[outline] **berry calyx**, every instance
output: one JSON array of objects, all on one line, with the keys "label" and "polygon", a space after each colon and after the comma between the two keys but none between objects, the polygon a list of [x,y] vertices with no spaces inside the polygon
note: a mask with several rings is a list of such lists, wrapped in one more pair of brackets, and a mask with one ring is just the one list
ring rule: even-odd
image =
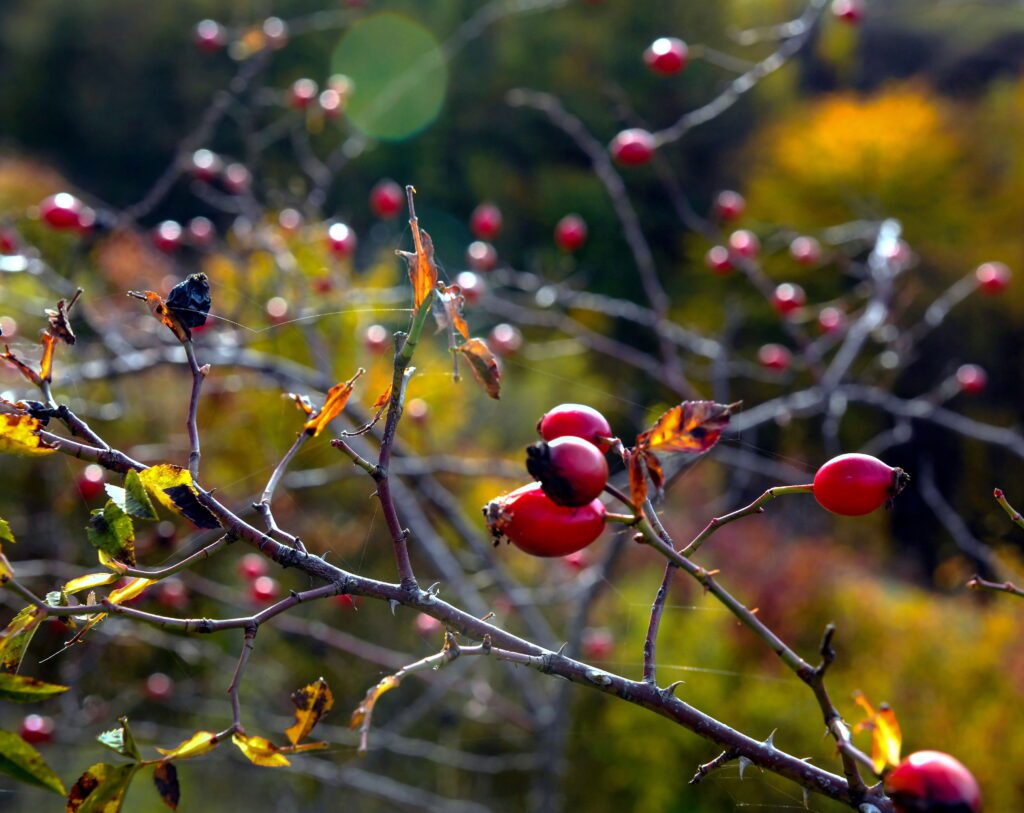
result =
[{"label": "berry calyx", "polygon": [[705,256],[705,263],[710,270],[716,274],[722,276],[726,276],[732,273],[734,268],[730,258],[730,252],[725,246],[717,245],[710,248]]},{"label": "berry calyx", "polygon": [[791,283],[782,283],[776,287],[772,297],[772,305],[781,316],[789,316],[803,307],[806,303],[806,296],[801,286]]},{"label": "berry calyx", "polygon": [[859,516],[867,514],[891,502],[905,487],[910,477],[901,469],[892,467],[872,456],[856,453],[839,455],[822,465],[815,475],[813,485],[813,494],[820,505],[833,513],[844,516]]},{"label": "berry calyx", "polygon": [[23,740],[31,744],[45,744],[52,740],[55,729],[55,723],[51,717],[34,714],[29,714],[23,719],[19,728],[19,734]]},{"label": "berry calyx", "polygon": [[57,230],[73,230],[81,227],[81,216],[85,205],[77,198],[71,194],[62,192],[51,196],[42,201],[39,206],[40,218],[50,227]]},{"label": "berry calyx", "polygon": [[289,91],[288,98],[289,105],[293,108],[299,110],[307,110],[316,98],[318,93],[318,86],[316,82],[309,78],[300,78],[293,83]]},{"label": "berry calyx", "polygon": [[1010,269],[1002,262],[987,262],[978,266],[975,272],[975,278],[982,293],[989,295],[997,295],[1005,291],[1009,284],[1011,276]]},{"label": "berry calyx", "polygon": [[833,0],[831,8],[832,14],[838,19],[849,24],[857,24],[863,19],[865,10],[863,0]]},{"label": "berry calyx", "polygon": [[345,223],[337,222],[330,225],[327,232],[327,242],[328,248],[332,255],[340,259],[350,258],[354,253],[357,242],[354,231]]},{"label": "berry calyx", "polygon": [[180,248],[182,242],[183,230],[179,223],[173,220],[167,220],[160,223],[154,230],[152,234],[152,241],[155,247],[162,252],[168,254],[172,254]]},{"label": "berry calyx", "polygon": [[638,166],[648,163],[653,156],[655,148],[654,138],[650,132],[637,128],[623,130],[615,136],[610,144],[609,149],[615,161],[624,166]]},{"label": "berry calyx", "polygon": [[497,252],[493,245],[484,241],[474,241],[468,247],[466,253],[466,260],[468,265],[474,270],[480,272],[485,272],[493,270],[496,267],[498,258]]},{"label": "berry calyx", "polygon": [[987,385],[988,377],[986,371],[982,367],[972,364],[964,364],[957,369],[955,377],[956,382],[962,392],[968,395],[977,395],[984,391]]},{"label": "berry calyx", "polygon": [[598,538],[605,526],[605,507],[598,499],[582,507],[559,506],[544,493],[539,483],[532,483],[494,500],[483,509],[490,528],[497,541],[503,537],[525,552],[540,557],[557,557],[569,555],[585,548]]},{"label": "berry calyx", "polygon": [[558,438],[568,436],[581,438],[593,444],[603,451],[608,449],[613,435],[608,421],[600,412],[590,406],[572,403],[566,403],[557,406],[543,415],[537,425],[538,434],[546,441],[552,441]]},{"label": "berry calyx", "polygon": [[609,470],[605,458],[595,445],[581,438],[570,436],[563,436],[550,441],[541,441],[528,447],[526,466],[530,474],[539,481],[546,495],[559,505],[575,507],[584,506],[600,496],[607,482]]},{"label": "berry calyx", "polygon": [[79,493],[85,501],[92,501],[105,493],[104,485],[105,479],[105,472],[103,468],[97,464],[89,464],[83,471],[77,482],[77,486]]},{"label": "berry calyx", "polygon": [[813,237],[807,236],[798,236],[790,243],[789,250],[791,256],[798,264],[806,266],[811,266],[817,264],[821,259],[822,253],[821,246],[818,240]]},{"label": "berry calyx", "polygon": [[390,179],[383,179],[375,184],[371,190],[370,197],[370,205],[372,210],[379,218],[388,219],[396,217],[402,209],[403,203],[403,193],[399,184]]},{"label": "berry calyx", "polygon": [[239,575],[248,580],[253,581],[258,578],[266,575],[269,571],[266,558],[256,553],[248,553],[241,558],[238,565],[238,571]]},{"label": "berry calyx", "polygon": [[655,40],[644,52],[643,58],[646,65],[655,73],[665,76],[676,74],[686,67],[688,60],[688,48],[684,41],[674,37],[662,37]]},{"label": "berry calyx", "polygon": [[741,217],[745,211],[746,203],[744,197],[737,192],[730,190],[723,190],[716,195],[714,207],[716,215],[721,221],[726,222],[735,220]]},{"label": "berry calyx", "polygon": [[561,250],[571,253],[579,250],[585,244],[588,233],[586,222],[577,214],[569,214],[560,219],[556,225],[554,235],[556,244]]},{"label": "berry calyx", "polygon": [[742,229],[734,232],[729,236],[728,243],[730,250],[741,257],[748,259],[753,259],[758,256],[760,249],[760,242],[756,235],[748,230]]},{"label": "berry calyx", "polygon": [[502,215],[500,210],[494,203],[482,203],[475,208],[471,214],[469,224],[474,235],[483,240],[492,240],[499,234],[502,224]]},{"label": "berry calyx", "polygon": [[781,345],[773,343],[762,345],[758,352],[758,361],[766,369],[776,372],[784,372],[790,368],[792,361],[792,354],[788,349]]},{"label": "berry calyx", "polygon": [[981,813],[981,793],[977,781],[968,769],[955,758],[945,753],[936,751],[920,751],[912,754],[902,761],[888,776],[885,781],[886,792],[890,795],[897,813]]}]

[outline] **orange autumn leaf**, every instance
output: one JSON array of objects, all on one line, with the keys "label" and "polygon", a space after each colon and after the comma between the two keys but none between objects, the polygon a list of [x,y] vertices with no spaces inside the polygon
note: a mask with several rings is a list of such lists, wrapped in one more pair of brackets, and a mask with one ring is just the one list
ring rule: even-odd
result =
[{"label": "orange autumn leaf", "polygon": [[44,381],[49,383],[52,379],[52,366],[57,339],[48,332],[44,332],[41,339],[44,349],[43,357],[40,363],[40,378]]},{"label": "orange autumn leaf", "polygon": [[187,329],[173,315],[168,308],[163,297],[152,291],[143,292],[131,291],[128,296],[145,301],[154,317],[171,330],[179,341],[186,342],[191,338]]},{"label": "orange autumn leaf", "polygon": [[863,694],[859,692],[853,697],[867,715],[867,719],[853,727],[855,732],[867,730],[872,733],[872,755],[873,769],[879,775],[888,767],[896,767],[900,762],[902,739],[901,731],[894,712],[888,705],[883,704],[876,710]]},{"label": "orange autumn leaf", "polygon": [[647,496],[647,485],[643,461],[643,454],[637,449],[630,451],[628,462],[630,493],[635,510],[640,511]]},{"label": "orange autumn leaf", "polygon": [[495,358],[485,342],[477,338],[471,338],[456,349],[466,358],[473,374],[484,387],[488,395],[497,401],[500,397],[501,374]]},{"label": "orange autumn leaf", "polygon": [[400,680],[393,675],[389,675],[370,688],[360,705],[353,712],[350,719],[350,728],[357,729],[365,724],[368,726],[375,705],[380,696],[399,685]]},{"label": "orange autumn leaf", "polygon": [[313,414],[313,408],[308,397],[308,396],[298,393],[290,392],[281,397],[294,401],[297,409],[308,416]]},{"label": "orange autumn leaf", "polygon": [[5,360],[18,369],[23,376],[34,385],[39,386],[42,382],[38,374],[30,367],[18,358],[15,354],[10,351],[9,347],[5,345],[5,352],[0,357]]},{"label": "orange autumn leaf", "polygon": [[315,437],[319,435],[323,429],[343,411],[353,390],[354,384],[365,372],[361,367],[352,378],[345,382],[340,383],[334,386],[329,390],[324,404],[320,411],[305,424],[304,431]]},{"label": "orange autumn leaf", "polygon": [[725,405],[710,401],[685,401],[662,414],[653,427],[637,437],[637,448],[652,451],[672,453],[677,452],[696,454],[708,451],[717,441],[729,422],[733,405]]},{"label": "orange autumn leaf", "polygon": [[372,410],[379,410],[385,407],[389,403],[392,392],[392,386],[390,383],[385,390],[381,394],[372,405]]},{"label": "orange autumn leaf", "polygon": [[461,289],[458,285],[447,286],[442,283],[438,289],[441,302],[443,306],[443,311],[438,312],[438,318],[442,323],[442,327],[450,327],[456,330],[466,339],[470,338],[468,326],[463,315],[465,299]]},{"label": "orange autumn leaf", "polygon": [[413,236],[415,252],[398,252],[405,258],[408,265],[408,274],[413,287],[414,295],[414,309],[418,310],[434,290],[437,284],[438,275],[434,257],[434,249],[432,241],[428,233],[420,229],[415,214],[412,214],[409,221]]}]

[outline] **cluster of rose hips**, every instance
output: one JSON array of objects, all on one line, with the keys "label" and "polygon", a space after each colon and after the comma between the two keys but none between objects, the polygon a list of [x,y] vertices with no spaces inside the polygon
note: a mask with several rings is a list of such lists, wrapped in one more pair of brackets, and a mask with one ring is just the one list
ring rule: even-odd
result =
[{"label": "cluster of rose hips", "polygon": [[239,560],[238,569],[239,575],[248,582],[248,592],[250,601],[257,605],[264,605],[272,603],[280,597],[281,591],[279,583],[268,574],[268,566],[265,557],[256,553],[250,553],[245,555]]},{"label": "cluster of rose hips", "polygon": [[483,509],[495,538],[503,537],[527,553],[542,557],[561,557],[580,551],[596,540],[604,529],[606,509],[599,498],[607,482],[609,470],[605,454],[615,440],[608,422],[600,412],[588,406],[577,404],[562,404],[543,415],[537,426],[541,441],[527,448],[527,470],[537,481],[492,501]]}]

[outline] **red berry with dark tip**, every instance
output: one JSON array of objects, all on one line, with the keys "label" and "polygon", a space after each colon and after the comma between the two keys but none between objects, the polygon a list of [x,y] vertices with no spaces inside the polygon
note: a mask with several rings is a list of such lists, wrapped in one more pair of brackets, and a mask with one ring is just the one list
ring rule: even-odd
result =
[{"label": "red berry with dark tip", "polygon": [[468,246],[466,253],[466,259],[467,263],[473,270],[481,272],[491,271],[496,267],[498,258],[497,252],[493,245],[484,241],[475,241]]},{"label": "red berry with dark tip", "polygon": [[57,230],[72,230],[80,228],[82,211],[85,207],[81,201],[71,194],[62,192],[51,196],[42,201],[39,206],[40,218],[50,227]]},{"label": "red berry with dark tip", "polygon": [[745,210],[746,204],[744,197],[737,192],[730,190],[724,190],[719,192],[715,199],[715,211],[718,218],[725,222],[736,220],[742,216]]},{"label": "red berry with dark tip", "polygon": [[961,391],[968,395],[978,395],[984,391],[987,385],[988,377],[986,371],[982,367],[972,364],[964,364],[957,369],[956,374],[956,381]]},{"label": "red berry with dark tip", "polygon": [[833,0],[831,8],[833,15],[838,19],[849,24],[857,24],[863,19],[865,10],[863,0]]},{"label": "red berry with dark tip", "polygon": [[762,346],[758,352],[758,360],[761,365],[767,369],[776,372],[784,372],[790,368],[792,361],[792,354],[788,349],[778,344],[770,343]]},{"label": "red berry with dark tip", "polygon": [[574,553],[588,546],[599,537],[605,526],[605,507],[598,499],[584,506],[575,508],[558,505],[544,493],[539,483],[532,483],[494,500],[484,510],[492,533],[497,537],[504,537],[526,553],[542,557],[560,557]]},{"label": "red berry with dark tip", "polygon": [[502,224],[502,215],[500,210],[494,203],[482,203],[473,210],[470,217],[470,228],[474,235],[483,240],[492,240],[499,234]]},{"label": "red berry with dark tip", "polygon": [[606,459],[596,446],[584,439],[572,436],[563,436],[550,441],[542,441],[528,447],[526,466],[531,476],[538,480],[547,496],[559,505],[575,507],[584,506],[600,496],[607,482],[609,472]]},{"label": "red berry with dark tip", "polygon": [[34,714],[29,714],[23,719],[19,729],[19,734],[24,741],[35,745],[48,743],[52,740],[55,729],[55,723],[51,717]]},{"label": "red berry with dark tip", "polygon": [[821,246],[818,240],[812,237],[806,236],[798,236],[790,243],[789,250],[791,256],[797,263],[807,266],[811,266],[820,262],[822,254]]},{"label": "red berry with dark tip", "polygon": [[402,209],[403,203],[403,192],[398,183],[389,179],[384,179],[375,184],[370,193],[370,205],[372,210],[379,218],[388,219],[396,217]]},{"label": "red berry with dark tip", "polygon": [[248,553],[241,558],[238,565],[238,571],[239,575],[248,580],[252,581],[267,574],[269,570],[266,558],[259,554],[255,553]]},{"label": "red berry with dark tip", "polygon": [[686,67],[688,60],[688,48],[684,41],[674,37],[659,37],[644,52],[644,61],[650,70],[658,74],[666,76],[678,73]]},{"label": "red berry with dark tip", "polygon": [[1010,270],[1003,262],[985,262],[975,270],[975,277],[982,293],[990,295],[997,295],[1005,291],[1009,284],[1011,277]]},{"label": "red berry with dark tip", "polygon": [[897,813],[980,813],[982,808],[981,793],[978,783],[969,770],[955,758],[945,753],[936,751],[919,751],[908,756],[886,777],[885,788],[893,803]]},{"label": "red berry with dark tip", "polygon": [[572,403],[567,403],[557,406],[543,415],[537,425],[537,431],[544,440],[549,441],[568,436],[581,438],[595,445],[603,451],[607,450],[613,435],[607,419],[597,410],[589,406]]},{"label": "red berry with dark tip", "polygon": [[725,246],[717,245],[710,248],[705,256],[705,263],[709,269],[719,276],[726,276],[732,273],[734,269],[731,259],[729,251]]},{"label": "red berry with dark tip", "polygon": [[775,288],[772,297],[772,305],[780,315],[789,316],[802,308],[806,303],[806,296],[801,286],[791,283],[782,283]]},{"label": "red berry with dark tip", "polygon": [[346,223],[336,222],[329,227],[327,233],[327,242],[328,248],[332,255],[340,259],[349,259],[354,253],[357,241],[354,231]]},{"label": "red berry with dark tip", "polygon": [[728,242],[730,250],[741,257],[748,259],[753,259],[758,256],[760,249],[760,242],[756,235],[748,230],[743,229],[733,232],[729,237]]},{"label": "red berry with dark tip", "polygon": [[852,453],[838,456],[821,466],[815,475],[813,485],[813,494],[820,505],[833,513],[844,516],[859,516],[873,512],[895,498],[910,479],[901,469],[891,467],[879,459],[865,454]]},{"label": "red berry with dark tip", "polygon": [[648,163],[653,156],[655,148],[654,138],[650,132],[637,128],[622,131],[616,135],[610,144],[609,149],[615,161],[624,166],[638,166]]},{"label": "red berry with dark tip", "polygon": [[588,231],[586,223],[581,216],[574,214],[568,214],[556,223],[554,235],[556,244],[561,250],[571,253],[579,250],[586,242]]}]

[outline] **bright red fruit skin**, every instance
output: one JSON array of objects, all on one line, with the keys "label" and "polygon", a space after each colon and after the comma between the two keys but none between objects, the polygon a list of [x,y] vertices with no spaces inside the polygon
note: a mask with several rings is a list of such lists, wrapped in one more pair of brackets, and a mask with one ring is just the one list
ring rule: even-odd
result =
[{"label": "bright red fruit skin", "polygon": [[586,241],[588,232],[586,223],[578,214],[569,214],[562,218],[556,225],[554,234],[556,243],[561,250],[572,253],[580,249]]},{"label": "bright red fruit skin", "polygon": [[655,146],[652,134],[646,130],[635,128],[622,131],[615,136],[610,145],[609,149],[614,159],[619,163],[625,166],[638,166],[648,163],[653,155]]},{"label": "bright red fruit skin", "polygon": [[672,75],[678,73],[686,67],[688,60],[688,47],[682,40],[672,37],[662,37],[655,40],[644,52],[644,62],[652,71],[661,75]]},{"label": "bright red fruit skin", "polygon": [[45,223],[56,230],[70,230],[79,228],[81,215],[84,207],[81,201],[68,193],[59,193],[45,199],[39,206],[40,216]]},{"label": "bright red fruit skin", "polygon": [[611,428],[606,418],[597,410],[582,404],[567,403],[557,406],[543,415],[537,425],[538,434],[546,441],[552,441],[559,437],[571,436],[581,438],[594,444],[603,451],[609,447],[608,439],[613,437]]},{"label": "bright red fruit skin", "polygon": [[222,159],[216,153],[204,148],[195,151],[191,156],[189,170],[196,179],[208,183],[214,181],[222,171],[223,165]]},{"label": "bright red fruit skin", "polygon": [[348,594],[340,594],[334,597],[334,603],[344,609],[356,609],[361,602],[361,597]]},{"label": "bright red fruit skin", "polygon": [[259,576],[250,584],[250,597],[254,603],[261,604],[268,604],[274,601],[277,597],[279,593],[279,587],[277,582],[272,577],[266,576]]},{"label": "bright red fruit skin", "polygon": [[844,516],[860,516],[870,513],[884,505],[902,489],[907,476],[899,469],[894,469],[875,457],[857,453],[839,455],[821,466],[814,478],[813,493],[820,505],[833,513]]},{"label": "bright red fruit skin", "polygon": [[21,738],[31,744],[43,744],[51,741],[55,728],[53,718],[36,714],[30,714],[23,719],[19,731]]},{"label": "bright red fruit skin", "polygon": [[735,220],[741,217],[745,210],[746,202],[742,195],[732,190],[723,190],[716,195],[715,204],[715,211],[720,220],[725,221],[730,221]]},{"label": "bright red fruit skin", "polygon": [[1000,262],[987,262],[979,266],[974,273],[979,287],[982,292],[989,295],[997,295],[1003,292],[1009,285],[1011,273],[1008,267]]},{"label": "bright red fruit skin", "polygon": [[544,493],[539,483],[532,483],[494,500],[485,509],[493,534],[505,537],[524,552],[541,557],[561,557],[577,552],[595,541],[605,527],[605,507],[598,499],[579,508],[559,506]]},{"label": "bright red fruit skin", "polygon": [[780,315],[788,316],[802,308],[806,302],[806,296],[801,286],[790,283],[782,283],[776,287],[772,299],[773,306]]},{"label": "bright red fruit skin", "polygon": [[888,775],[885,782],[886,791],[892,799],[897,813],[981,813],[981,792],[976,780],[967,768],[952,756],[939,751],[921,751],[912,754],[902,761],[899,766]]},{"label": "bright red fruit skin", "polygon": [[709,269],[719,276],[726,276],[732,273],[734,268],[730,259],[730,255],[729,251],[725,246],[717,245],[709,249],[705,256],[705,262]]},{"label": "bright red fruit skin", "polygon": [[544,491],[556,504],[574,507],[584,506],[600,496],[607,482],[609,472],[607,462],[595,445],[581,438],[566,435],[548,442],[542,441],[527,448],[527,469],[534,478],[540,481]]},{"label": "bright red fruit skin", "polygon": [[789,350],[781,345],[771,343],[762,346],[759,350],[758,355],[758,359],[760,364],[767,369],[778,372],[782,372],[786,370],[790,367],[792,360],[792,356]]},{"label": "bright red fruit skin", "polygon": [[398,215],[402,208],[403,200],[403,195],[401,187],[394,180],[386,179],[380,181],[371,189],[370,200],[371,208],[376,215],[383,219],[391,219]]},{"label": "bright red fruit skin", "polygon": [[243,556],[239,562],[238,567],[239,575],[248,580],[252,581],[268,573],[268,566],[264,557],[255,553],[250,553]]},{"label": "bright red fruit skin", "polygon": [[730,236],[728,241],[729,247],[733,252],[741,257],[748,259],[753,259],[758,256],[760,249],[760,242],[756,235],[746,229],[734,231]]},{"label": "bright red fruit skin", "polygon": [[470,218],[470,228],[474,235],[483,240],[493,240],[501,230],[502,222],[502,215],[500,209],[493,203],[484,203],[477,206],[473,211]]},{"label": "bright red fruit skin", "polygon": [[817,264],[820,260],[822,255],[821,246],[818,240],[812,237],[806,236],[798,236],[790,244],[789,250],[792,258],[798,263],[802,265],[809,266]]},{"label": "bright red fruit skin", "polygon": [[354,253],[357,241],[354,231],[344,223],[337,222],[328,227],[327,238],[328,248],[334,256],[340,259],[350,258]]},{"label": "bright red fruit skin", "polygon": [[80,494],[85,501],[92,501],[105,493],[104,485],[105,477],[104,470],[96,464],[91,464],[85,468],[77,483],[77,487]]},{"label": "bright red fruit skin", "polygon": [[419,613],[416,618],[414,624],[416,631],[420,634],[426,636],[432,635],[438,632],[442,629],[442,625],[440,621],[433,617],[424,613]]}]

